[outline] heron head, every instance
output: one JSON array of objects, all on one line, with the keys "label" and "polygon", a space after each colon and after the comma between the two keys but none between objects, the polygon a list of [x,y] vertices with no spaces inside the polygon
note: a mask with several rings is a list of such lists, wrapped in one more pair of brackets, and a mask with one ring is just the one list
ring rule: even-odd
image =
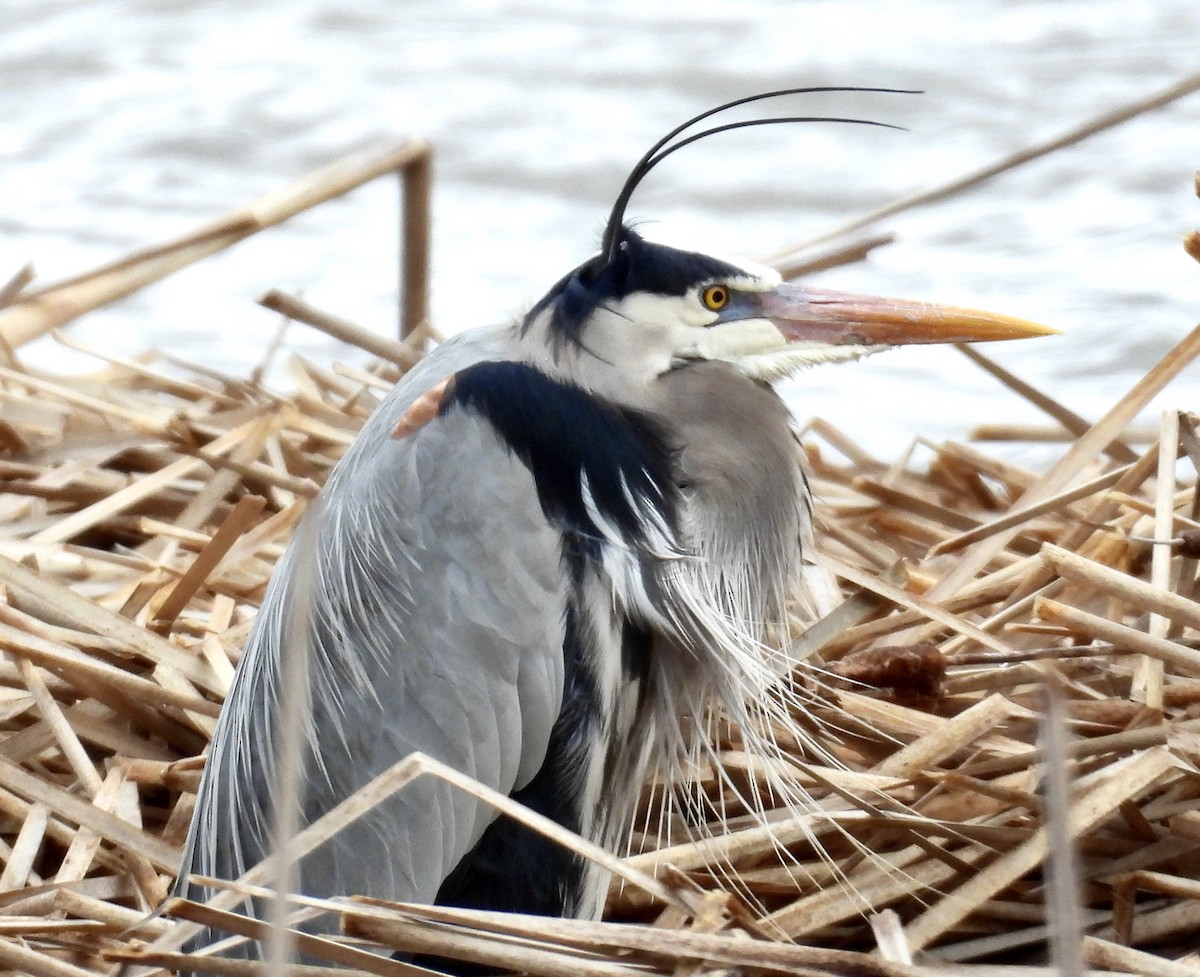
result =
[{"label": "heron head", "polygon": [[610,253],[597,255],[560,280],[525,318],[526,330],[540,324],[553,347],[568,346],[628,372],[633,359],[652,375],[693,360],[722,360],[754,378],[771,381],[816,364],[849,361],[896,345],[991,341],[1054,334],[1056,330],[1028,321],[994,313],[915,301],[850,294],[785,282],[774,269],[754,262],[687,251],[648,240],[629,227],[621,226]]},{"label": "heron head", "polygon": [[1057,331],[1028,321],[969,309],[819,290],[785,282],[775,270],[748,260],[720,258],[648,241],[624,222],[625,210],[635,189],[653,167],[677,150],[712,135],[742,127],[813,121],[882,125],[871,120],[790,116],[746,119],[688,132],[704,119],[742,105],[776,97],[818,91],[892,91],[887,89],[821,88],[769,92],[734,100],[701,113],[664,135],[637,162],[616,197],[599,253],[561,279],[526,315],[522,332],[546,341],[555,359],[565,350],[581,353],[594,364],[615,367],[627,379],[656,375],[689,360],[715,360],[729,363],[756,379],[774,380],[807,366],[851,360],[899,344],[989,341],[1052,334]]}]

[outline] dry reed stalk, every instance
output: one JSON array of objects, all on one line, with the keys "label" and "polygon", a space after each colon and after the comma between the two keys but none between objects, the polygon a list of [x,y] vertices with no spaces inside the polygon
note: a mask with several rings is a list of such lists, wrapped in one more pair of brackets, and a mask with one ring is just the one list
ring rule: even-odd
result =
[{"label": "dry reed stalk", "polygon": [[[978,425],[970,430],[970,439],[979,442],[993,441],[1070,443],[1077,436],[1064,427],[1043,425],[1004,423],[988,423]],[[1147,427],[1133,426],[1122,432],[1120,439],[1128,445],[1141,444],[1157,439],[1158,431]]]},{"label": "dry reed stalk", "polygon": [[179,238],[138,251],[101,268],[39,290],[25,291],[0,312],[0,338],[10,349],[18,347],[84,313],[125,296],[192,263],[235,244],[248,237],[389,172],[401,170],[428,157],[431,148],[422,140],[411,140],[399,145],[366,151],[343,158]]},{"label": "dry reed stalk", "polygon": [[812,238],[777,252],[767,259],[772,262],[788,259],[796,253],[870,226],[888,217],[950,197],[981,184],[995,176],[1074,144],[1146,113],[1160,108],[1200,90],[1200,74],[1192,74],[1155,93],[1103,113],[1055,137],[1035,143],[985,166],[956,178],[942,185],[901,198]]},{"label": "dry reed stalk", "polygon": [[411,368],[420,358],[424,336],[421,332],[409,333],[405,341],[395,341],[368,331],[347,321],[317,309],[310,304],[276,290],[271,290],[258,300],[264,307],[280,313],[288,318],[303,322],[342,342],[358,347],[373,355],[392,362],[404,369]]}]

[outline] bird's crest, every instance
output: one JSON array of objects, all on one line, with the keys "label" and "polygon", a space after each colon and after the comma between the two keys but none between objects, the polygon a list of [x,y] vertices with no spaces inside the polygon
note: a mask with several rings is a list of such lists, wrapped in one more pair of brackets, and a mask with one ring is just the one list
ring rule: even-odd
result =
[{"label": "bird's crest", "polygon": [[653,144],[637,162],[627,177],[615,201],[605,228],[600,255],[605,263],[613,261],[621,242],[625,211],[635,190],[650,171],[665,158],[681,148],[721,132],[756,126],[812,122],[829,122],[897,128],[889,124],[855,117],[799,116],[759,117],[720,124],[689,133],[690,129],[707,119],[744,105],[784,96],[823,93],[868,93],[913,94],[910,90],[848,86],[818,86],[783,89],[749,95],[723,103],[698,114],[672,129]]},{"label": "bird's crest", "polygon": [[829,116],[777,116],[742,119],[688,132],[705,120],[744,105],[786,96],[822,93],[912,93],[901,89],[845,86],[822,86],[783,89],[755,94],[728,101],[696,115],[675,127],[654,143],[632,168],[616,197],[604,231],[600,252],[560,279],[528,313],[523,324],[527,330],[538,316],[550,308],[549,338],[556,345],[567,343],[582,347],[582,328],[596,308],[607,300],[618,299],[641,289],[663,294],[682,294],[699,280],[742,274],[741,270],[708,255],[684,251],[645,240],[625,222],[625,213],[634,191],[657,164],[679,149],[718,133],[755,126],[813,122],[830,122],[898,128],[889,124],[861,118]]}]

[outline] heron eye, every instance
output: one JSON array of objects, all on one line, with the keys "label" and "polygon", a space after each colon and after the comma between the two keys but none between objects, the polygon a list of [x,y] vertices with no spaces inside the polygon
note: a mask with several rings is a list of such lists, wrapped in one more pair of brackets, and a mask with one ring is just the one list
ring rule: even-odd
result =
[{"label": "heron eye", "polygon": [[706,288],[702,294],[702,300],[707,309],[714,311],[718,311],[727,305],[731,297],[729,289],[723,285],[711,285]]}]

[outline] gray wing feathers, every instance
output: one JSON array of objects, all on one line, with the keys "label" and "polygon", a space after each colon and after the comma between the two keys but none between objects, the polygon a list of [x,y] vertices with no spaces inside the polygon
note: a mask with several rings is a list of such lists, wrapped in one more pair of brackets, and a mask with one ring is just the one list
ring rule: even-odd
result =
[{"label": "gray wing feathers", "polygon": [[[442,346],[390,393],[334,473],[310,519],[317,520],[310,553],[289,548],[271,582],[213,742],[182,870],[235,878],[267,854],[273,814],[280,658],[289,651],[287,633],[301,562],[312,561],[311,630],[310,692],[313,718],[303,731],[310,752],[301,823],[310,823],[391,764],[418,749],[507,794],[525,785],[541,765],[563,693],[562,618],[565,597],[559,566],[559,538],[542,517],[531,475],[474,415],[454,410],[400,442],[389,437],[396,421],[423,390],[469,363],[504,355],[505,333],[492,332]],[[301,866],[300,889],[312,893],[361,893],[399,900],[432,901],[442,880],[479,839],[493,812],[440,782],[423,777],[311,855]]]}]

